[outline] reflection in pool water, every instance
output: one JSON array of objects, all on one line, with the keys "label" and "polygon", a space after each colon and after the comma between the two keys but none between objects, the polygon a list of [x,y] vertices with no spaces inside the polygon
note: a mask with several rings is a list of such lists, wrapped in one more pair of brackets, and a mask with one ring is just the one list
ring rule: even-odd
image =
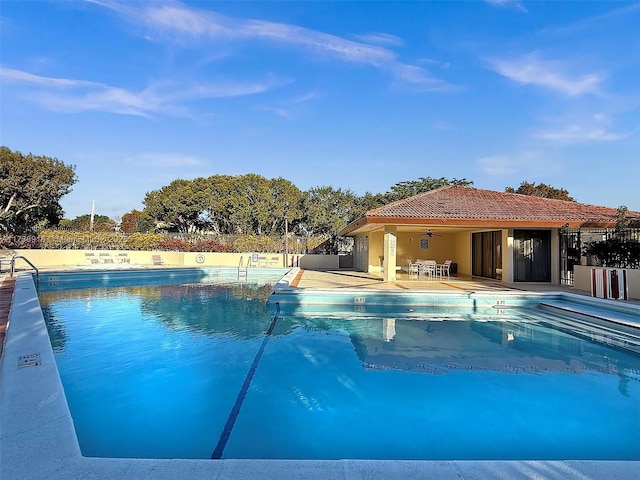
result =
[{"label": "reflection in pool water", "polygon": [[[510,319],[468,315],[440,315],[434,320],[385,315],[352,319],[347,315],[321,316],[280,315],[246,392],[222,458],[285,458],[462,459],[640,459],[640,360],[638,356],[554,330],[537,321],[534,311],[521,310]],[[223,430],[274,315],[265,305],[270,286],[188,284],[45,292],[40,296],[83,455],[164,458],[210,458]]]}]

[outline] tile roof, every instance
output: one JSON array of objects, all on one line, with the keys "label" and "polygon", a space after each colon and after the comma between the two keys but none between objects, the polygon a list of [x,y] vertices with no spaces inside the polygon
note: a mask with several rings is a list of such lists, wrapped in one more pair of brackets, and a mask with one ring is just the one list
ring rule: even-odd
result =
[{"label": "tile roof", "polygon": [[[614,227],[617,216],[617,208],[595,206],[569,201],[550,199],[519,194],[493,191],[461,186],[446,186],[386,205],[366,212],[367,223],[375,222],[377,218],[396,218],[400,224],[403,219],[433,219],[505,221],[529,221],[533,224],[541,222],[571,222],[572,226],[591,226],[609,224]],[[640,224],[640,212],[629,211],[626,217],[633,224]]]}]

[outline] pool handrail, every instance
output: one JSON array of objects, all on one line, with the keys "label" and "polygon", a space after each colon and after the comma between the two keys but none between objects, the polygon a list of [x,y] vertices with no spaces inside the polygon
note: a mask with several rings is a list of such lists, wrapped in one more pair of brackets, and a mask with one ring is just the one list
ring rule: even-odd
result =
[{"label": "pool handrail", "polygon": [[15,270],[15,263],[16,259],[21,259],[23,260],[31,266],[36,273],[36,286],[40,285],[39,284],[39,271],[37,267],[23,255],[13,255],[10,266],[10,277],[13,278]]}]

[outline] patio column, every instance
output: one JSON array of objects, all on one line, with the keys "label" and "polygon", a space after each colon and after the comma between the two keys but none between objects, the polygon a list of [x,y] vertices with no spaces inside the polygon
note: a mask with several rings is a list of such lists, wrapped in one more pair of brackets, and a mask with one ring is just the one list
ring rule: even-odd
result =
[{"label": "patio column", "polygon": [[395,233],[396,231],[396,227],[390,226],[385,227],[383,250],[384,262],[383,282],[391,282],[396,280],[396,245],[397,241]]},{"label": "patio column", "polygon": [[514,281],[514,233],[513,229],[503,230],[502,246],[503,244],[502,261],[502,282],[511,283]]}]

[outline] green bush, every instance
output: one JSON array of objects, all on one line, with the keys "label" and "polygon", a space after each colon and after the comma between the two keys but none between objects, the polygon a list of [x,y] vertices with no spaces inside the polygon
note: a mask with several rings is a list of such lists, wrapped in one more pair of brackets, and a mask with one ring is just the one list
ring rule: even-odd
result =
[{"label": "green bush", "polygon": [[136,232],[126,237],[125,244],[125,248],[129,250],[160,250],[159,246],[165,237],[161,234],[151,233],[145,234]]},{"label": "green bush", "polygon": [[47,249],[123,249],[126,237],[119,233],[107,232],[81,232],[57,230],[44,230],[38,233],[40,248]]},{"label": "green bush", "polygon": [[597,258],[601,265],[605,267],[624,268],[640,268],[640,242],[631,239],[627,240],[616,237],[601,241],[595,241],[587,242],[582,249],[585,256],[591,256]]},{"label": "green bush", "polygon": [[267,236],[257,236],[250,234],[246,235],[242,235],[235,240],[233,244],[233,250],[237,252],[256,252],[260,253],[265,252],[274,252],[278,251],[276,242],[271,238]]}]

